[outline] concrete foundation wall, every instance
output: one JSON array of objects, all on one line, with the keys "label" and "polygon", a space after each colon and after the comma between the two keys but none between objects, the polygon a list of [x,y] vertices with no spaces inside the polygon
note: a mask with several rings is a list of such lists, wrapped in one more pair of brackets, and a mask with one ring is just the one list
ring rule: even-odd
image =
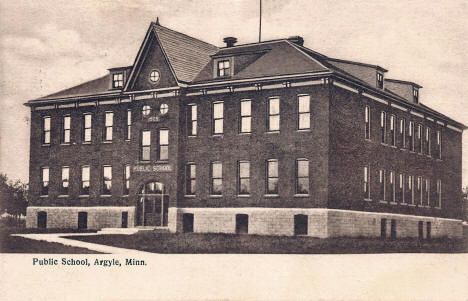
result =
[{"label": "concrete foundation wall", "polygon": [[236,214],[248,214],[248,233],[260,235],[294,235],[294,216],[298,214],[308,215],[308,236],[321,238],[330,237],[381,237],[381,219],[386,218],[386,235],[390,237],[391,225],[391,220],[394,219],[396,223],[396,237],[419,237],[419,221],[423,222],[423,237],[427,237],[427,223],[431,222],[431,237],[462,237],[462,222],[458,220],[420,216],[396,214],[328,209],[317,208],[313,209],[287,208],[169,208],[169,227],[172,232],[183,232],[182,217],[184,213],[190,213],[194,215],[193,231],[201,233],[236,233]]},{"label": "concrete foundation wall", "polygon": [[128,222],[127,227],[134,227],[134,217],[135,207],[130,206],[128,207],[27,207],[26,222],[26,228],[37,228],[37,218],[38,212],[42,211],[47,213],[47,221],[46,228],[53,228],[74,229],[78,229],[78,212],[87,212],[87,229],[98,229],[110,227],[111,228],[120,228],[122,225],[122,212],[128,212]]}]

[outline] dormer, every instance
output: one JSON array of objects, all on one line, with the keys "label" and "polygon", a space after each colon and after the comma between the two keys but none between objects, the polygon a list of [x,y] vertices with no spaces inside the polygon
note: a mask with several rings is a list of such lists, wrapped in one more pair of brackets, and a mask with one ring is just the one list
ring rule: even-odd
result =
[{"label": "dormer", "polygon": [[409,102],[417,104],[419,103],[419,89],[423,87],[413,82],[391,79],[385,79],[385,85],[388,90],[404,98]]},{"label": "dormer", "polygon": [[110,74],[110,79],[109,88],[110,90],[115,89],[122,89],[125,85],[132,67],[133,66],[126,66],[124,67],[120,67],[112,68],[108,69]]}]

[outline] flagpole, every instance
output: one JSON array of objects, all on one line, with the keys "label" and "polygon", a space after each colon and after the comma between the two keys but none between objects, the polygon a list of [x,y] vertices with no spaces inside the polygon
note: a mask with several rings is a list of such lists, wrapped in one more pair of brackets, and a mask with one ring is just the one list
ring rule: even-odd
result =
[{"label": "flagpole", "polygon": [[259,42],[261,42],[261,29],[262,13],[262,0],[259,0],[260,4],[260,12],[259,17],[260,15],[259,22]]}]

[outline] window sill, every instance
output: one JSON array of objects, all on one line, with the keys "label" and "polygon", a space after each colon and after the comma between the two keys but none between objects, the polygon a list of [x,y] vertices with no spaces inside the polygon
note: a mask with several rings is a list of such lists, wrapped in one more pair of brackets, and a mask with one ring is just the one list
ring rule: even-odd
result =
[{"label": "window sill", "polygon": [[368,202],[372,202],[372,199],[366,198],[364,198],[364,201]]},{"label": "window sill", "polygon": [[441,207],[434,207],[434,209],[442,210],[441,209]]},{"label": "window sill", "polygon": [[266,131],[265,134],[278,134],[281,132],[279,131]]},{"label": "window sill", "polygon": [[184,195],[185,198],[196,198],[196,195]]},{"label": "window sill", "polygon": [[252,196],[250,194],[246,195],[248,194],[243,194],[241,195],[237,195],[237,197],[242,198],[249,198]]},{"label": "window sill", "polygon": [[80,195],[77,197],[82,198],[89,198],[89,195]]},{"label": "window sill", "polygon": [[406,203],[400,203],[400,205],[405,206],[409,205]]},{"label": "window sill", "polygon": [[93,143],[91,141],[87,142],[89,141],[85,142],[82,142],[83,145],[90,145]]},{"label": "window sill", "polygon": [[46,195],[40,195],[40,198],[47,198],[50,196]]},{"label": "window sill", "polygon": [[280,196],[277,194],[265,194],[264,197],[267,198],[277,198]]},{"label": "window sill", "polygon": [[309,129],[298,129],[295,131],[300,132],[311,132],[311,131],[310,127]]},{"label": "window sill", "polygon": [[103,141],[100,143],[106,144],[110,144],[114,141]]},{"label": "window sill", "polygon": [[239,132],[238,134],[242,136],[250,136],[251,134],[251,132]]},{"label": "window sill", "polygon": [[50,142],[49,144],[41,144],[42,147],[50,147],[51,146]]},{"label": "window sill", "polygon": [[195,138],[198,136],[196,135],[189,135],[187,137],[191,138]]},{"label": "window sill", "polygon": [[391,202],[388,204],[394,205],[398,205],[398,203],[396,202]]},{"label": "window sill", "polygon": [[127,194],[123,195],[121,196],[123,197],[129,197],[129,195]]},{"label": "window sill", "polygon": [[390,145],[391,149],[392,148],[398,149],[397,148],[395,145]]},{"label": "window sill", "polygon": [[169,160],[158,160],[154,163],[157,164],[168,164],[169,162]]},{"label": "window sill", "polygon": [[442,162],[442,159],[437,158],[436,161],[438,161]]},{"label": "window sill", "polygon": [[70,143],[62,143],[59,145],[64,146],[69,146],[72,144]]},{"label": "window sill", "polygon": [[100,195],[100,197],[108,198],[112,196],[113,195],[104,194],[106,195]]},{"label": "window sill", "polygon": [[58,195],[58,198],[67,198],[70,196],[68,195]]},{"label": "window sill", "polygon": [[364,138],[364,141],[368,141],[366,142],[372,143],[372,140],[369,138]]},{"label": "window sill", "polygon": [[387,143],[381,142],[379,143],[384,146],[389,146]]},{"label": "window sill", "polygon": [[308,194],[295,194],[294,197],[310,197],[310,195]]},{"label": "window sill", "polygon": [[409,207],[416,207],[416,205],[414,204],[408,204]]},{"label": "window sill", "polygon": [[224,137],[224,134],[212,134],[211,138],[212,137],[222,137],[220,138]]},{"label": "window sill", "polygon": [[123,141],[129,142],[132,140],[130,139],[126,139]]},{"label": "window sill", "polygon": [[210,198],[223,198],[223,195],[209,195]]},{"label": "window sill", "polygon": [[385,204],[389,204],[388,203],[387,201],[379,200],[379,203]]}]

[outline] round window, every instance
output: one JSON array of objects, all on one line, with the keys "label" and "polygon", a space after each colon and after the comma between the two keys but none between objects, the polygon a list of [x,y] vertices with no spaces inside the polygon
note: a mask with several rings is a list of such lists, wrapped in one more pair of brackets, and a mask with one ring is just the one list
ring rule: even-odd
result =
[{"label": "round window", "polygon": [[159,71],[155,70],[153,70],[152,72],[151,70],[150,76],[150,78],[149,76],[151,82],[155,83],[159,81],[160,77],[160,75]]},{"label": "round window", "polygon": [[168,109],[168,105],[164,103],[165,104],[161,104],[160,109],[160,114],[163,115],[167,113],[169,108]]},{"label": "round window", "polygon": [[144,105],[142,108],[142,115],[144,116],[148,116],[151,112],[151,107],[148,105]]}]

